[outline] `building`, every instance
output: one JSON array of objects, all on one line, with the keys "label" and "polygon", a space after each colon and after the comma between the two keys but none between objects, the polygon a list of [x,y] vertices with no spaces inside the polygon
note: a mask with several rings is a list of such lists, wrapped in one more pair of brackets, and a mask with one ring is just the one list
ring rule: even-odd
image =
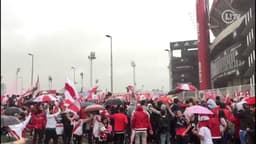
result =
[{"label": "building", "polygon": [[[174,88],[179,84],[182,83],[188,83],[193,85],[199,88],[198,66],[197,42],[196,40],[192,40],[188,41],[170,42],[170,48],[172,55],[171,56],[171,62],[172,84]],[[172,54],[178,51],[179,51],[180,55],[181,56],[176,56]]]},{"label": "building", "polygon": [[210,28],[215,37],[214,41],[210,45],[210,52],[211,74],[212,88],[216,88],[232,86],[249,84],[253,86],[255,83],[255,32],[255,0],[214,0],[209,14],[210,16]]}]

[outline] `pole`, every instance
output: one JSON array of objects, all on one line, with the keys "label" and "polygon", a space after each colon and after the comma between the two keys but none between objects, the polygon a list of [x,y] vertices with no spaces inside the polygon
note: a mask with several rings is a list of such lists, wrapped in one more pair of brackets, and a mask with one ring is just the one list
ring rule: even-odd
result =
[{"label": "pole", "polygon": [[23,77],[22,76],[20,77],[21,81],[21,89],[20,93],[24,92],[23,91]]},{"label": "pole", "polygon": [[169,73],[169,91],[173,90],[172,89],[172,49],[170,45],[170,49],[171,50],[167,49],[164,50],[168,52],[169,63],[168,67]]},{"label": "pole", "polygon": [[20,72],[20,68],[17,68],[16,75],[16,93],[18,93],[18,73]]},{"label": "pole", "polygon": [[89,56],[88,57],[89,61],[90,59],[90,84],[91,88],[93,85],[93,63],[92,63],[95,58],[96,60],[95,53],[96,52],[91,52]]},{"label": "pole", "polygon": [[34,64],[34,55],[32,53],[28,53],[28,56],[29,54],[32,58],[32,66],[31,79],[31,88],[33,85],[33,78]]},{"label": "pole", "polygon": [[197,0],[196,3],[197,25],[198,23],[198,58],[199,74],[199,78],[200,88],[201,90],[205,89],[209,89],[211,86],[210,77],[210,73],[209,54],[209,40],[208,21],[208,13],[207,8],[208,0]]},{"label": "pole", "polygon": [[133,75],[134,83],[134,87],[136,87],[136,83],[135,74],[135,65],[133,68]]},{"label": "pole", "polygon": [[92,69],[92,59],[90,59],[90,87],[92,87],[92,76],[93,78]]},{"label": "pole", "polygon": [[111,93],[113,93],[113,62],[112,49],[112,36],[108,35],[105,36],[109,38],[110,38],[110,63],[111,71],[110,69],[111,77]]},{"label": "pole", "polygon": [[172,55],[173,51],[172,53],[172,48],[170,48],[169,57],[169,76],[170,74],[169,78],[170,88],[170,92],[173,88],[172,77],[172,57],[173,53]]},{"label": "pole", "polygon": [[81,79],[81,94],[83,91],[83,72],[80,73]]},{"label": "pole", "polygon": [[136,65],[134,61],[133,62],[132,60],[131,65],[133,69],[133,81],[134,87],[136,87],[136,83],[135,74],[135,69]]},{"label": "pole", "polygon": [[111,91],[113,94],[113,62],[112,49],[112,37],[110,37],[111,41]]}]

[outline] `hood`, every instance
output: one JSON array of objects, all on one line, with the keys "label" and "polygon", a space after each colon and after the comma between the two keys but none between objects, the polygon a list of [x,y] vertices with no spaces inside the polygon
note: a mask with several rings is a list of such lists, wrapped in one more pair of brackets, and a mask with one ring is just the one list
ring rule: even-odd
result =
[{"label": "hood", "polygon": [[143,107],[141,106],[137,106],[136,111],[143,111]]},{"label": "hood", "polygon": [[216,107],[217,107],[217,104],[216,103],[213,99],[209,99],[207,102],[209,108],[212,109]]}]

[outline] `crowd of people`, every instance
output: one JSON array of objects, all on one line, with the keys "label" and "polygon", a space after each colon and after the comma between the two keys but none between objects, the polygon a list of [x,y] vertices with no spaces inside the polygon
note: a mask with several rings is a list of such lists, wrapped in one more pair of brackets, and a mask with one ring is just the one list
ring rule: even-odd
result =
[{"label": "crowd of people", "polygon": [[[192,98],[182,101],[175,96],[168,101],[140,99],[138,102],[135,98],[130,102],[125,102],[118,104],[107,105],[102,103],[105,108],[104,110],[86,111],[86,106],[82,107],[78,113],[67,110],[65,106],[60,103],[51,102],[47,103],[32,103],[28,105],[18,105],[15,101],[5,105],[4,109],[11,107],[18,107],[24,110],[25,114],[15,114],[22,122],[26,119],[28,115],[32,115],[23,133],[29,132],[32,138],[29,143],[36,144],[47,144],[52,140],[54,144],[59,143],[58,138],[61,137],[63,144],[82,144],[82,139],[86,139],[88,144],[201,144],[250,144],[255,143],[255,104],[249,105],[241,98],[237,100],[231,99],[225,102],[218,96],[214,99],[209,99],[197,101]],[[214,114],[208,114],[202,115],[196,112],[187,114],[185,109],[197,105],[208,108]],[[8,133],[8,127],[1,127],[1,135]],[[57,133],[58,124],[63,124],[63,132]],[[23,137],[28,136],[24,134]]]}]

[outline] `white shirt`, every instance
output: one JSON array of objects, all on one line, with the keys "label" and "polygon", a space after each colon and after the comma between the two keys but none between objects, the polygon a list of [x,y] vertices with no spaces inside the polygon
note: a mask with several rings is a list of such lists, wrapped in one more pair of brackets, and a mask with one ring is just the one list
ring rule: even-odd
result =
[{"label": "white shirt", "polygon": [[100,138],[100,126],[101,116],[99,115],[95,115],[93,119],[93,133],[94,137],[98,138],[99,136]]},{"label": "white shirt", "polygon": [[56,128],[57,122],[57,117],[60,112],[59,112],[52,114],[51,114],[47,112],[46,115],[47,122],[46,123],[46,128]]},{"label": "white shirt", "polygon": [[201,139],[200,138],[200,143],[203,144],[213,144],[212,137],[211,133],[209,128],[205,127],[201,127],[200,129],[199,127],[199,134],[204,137]]}]

